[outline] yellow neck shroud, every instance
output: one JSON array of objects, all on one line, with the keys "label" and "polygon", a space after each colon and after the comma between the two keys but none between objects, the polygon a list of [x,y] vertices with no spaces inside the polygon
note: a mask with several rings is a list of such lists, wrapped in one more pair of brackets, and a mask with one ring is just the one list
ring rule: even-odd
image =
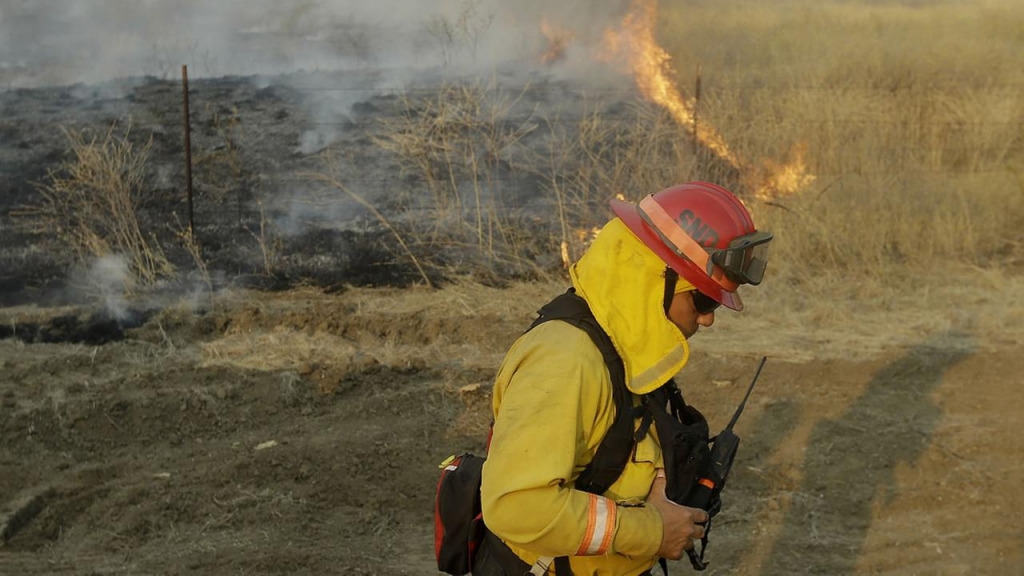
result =
[{"label": "yellow neck shroud", "polygon": [[[664,308],[664,273],[667,266],[617,218],[606,224],[585,254],[570,270],[572,283],[578,294],[587,301],[597,321],[608,334],[624,362],[627,387],[635,394],[645,394],[659,387],[681,370],[689,358],[689,346],[681,330],[667,318]],[[680,277],[675,288],[677,293],[695,288]]]}]

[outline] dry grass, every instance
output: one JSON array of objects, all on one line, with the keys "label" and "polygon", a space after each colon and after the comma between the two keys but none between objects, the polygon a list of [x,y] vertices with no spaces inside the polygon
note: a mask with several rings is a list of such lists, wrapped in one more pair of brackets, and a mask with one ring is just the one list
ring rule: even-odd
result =
[{"label": "dry grass", "polygon": [[[609,198],[619,195],[635,200],[672,182],[679,182],[699,177],[702,165],[709,174],[720,168],[706,165],[701,153],[664,112],[650,106],[638,104],[632,106],[625,118],[611,119],[601,112],[599,103],[594,103],[594,109],[585,111],[577,122],[561,122],[557,118],[547,123],[550,134],[542,162],[535,168],[557,208],[559,243],[565,247],[565,259],[572,261],[579,257],[592,238],[591,231],[606,222],[609,216],[607,205]],[[720,179],[705,175],[706,179]]]},{"label": "dry grass", "polygon": [[[233,319],[225,336],[199,344],[201,366],[224,366],[236,369],[294,373],[318,383],[322,391],[331,392],[346,375],[378,366],[402,370],[413,368],[432,371],[453,392],[469,384],[482,384],[478,374],[493,372],[513,337],[529,325],[537,305],[565,288],[537,283],[518,285],[511,289],[490,288],[471,281],[458,281],[441,288],[382,289],[354,288],[329,297],[318,290],[306,288],[274,293],[223,293],[216,296],[218,308]],[[479,337],[456,338],[442,327],[454,327]],[[464,401],[476,395],[459,395]],[[406,323],[408,327],[395,327],[395,323]],[[501,332],[502,338],[490,337]],[[448,323],[435,323],[442,318]]]},{"label": "dry grass", "polygon": [[[1024,78],[1015,54],[1024,28],[1024,4],[1002,1],[962,3],[816,3],[794,0],[780,6],[748,1],[663,7],[660,35],[680,68],[700,63],[705,71],[702,114],[748,161],[783,158],[792,145],[804,144],[816,183],[799,197],[780,199],[777,206],[752,206],[761,225],[779,233],[773,268],[775,276],[813,290],[803,279],[825,275],[842,282],[875,281],[900,289],[907,286],[887,281],[900,269],[931,270],[947,268],[1015,266],[1022,245],[1024,225],[1024,100],[1019,89]],[[700,25],[714,20],[714,28]]]},{"label": "dry grass", "polygon": [[260,250],[264,276],[270,278],[275,278],[283,246],[283,239],[277,227],[267,215],[262,199],[257,199],[256,203],[260,217],[258,231],[249,228],[245,228],[256,242]]},{"label": "dry grass", "polygon": [[41,198],[38,202],[15,213],[34,233],[56,235],[82,262],[117,253],[126,259],[133,279],[144,286],[155,284],[159,279],[172,276],[174,269],[157,241],[143,232],[137,218],[137,211],[145,199],[146,190],[144,184],[151,139],[138,146],[130,140],[131,126],[118,135],[116,123],[101,137],[63,128],[70,145],[73,158],[64,162],[37,187]]},{"label": "dry grass", "polygon": [[[1024,283],[1024,94],[1024,72],[1017,56],[1024,28],[1024,5],[1014,2],[835,2],[785,1],[781,4],[739,0],[726,3],[661,3],[659,38],[672,55],[686,95],[697,63],[704,69],[700,121],[715,127],[737,156],[753,167],[786,161],[800,147],[816,180],[798,195],[748,203],[761,227],[776,233],[770,277],[762,287],[744,290],[749,310],[741,316],[723,312],[716,327],[701,334],[697,343],[726,353],[756,350],[794,358],[868,356],[955,329],[975,335],[988,347],[1024,344]],[[527,138],[544,137],[543,154],[505,145],[501,159],[521,174],[539,175],[552,210],[533,241],[556,262],[559,244],[574,259],[586,248],[590,229],[608,219],[607,200],[618,192],[632,200],[676,182],[697,178],[726,183],[744,194],[744,178],[695,151],[687,134],[657,109],[641,103],[611,117],[599,99],[577,120],[533,117],[539,126]],[[490,167],[483,127],[508,122],[508,106],[479,124],[481,102],[495,95],[473,88],[448,86],[436,99],[410,105],[385,146],[399,154],[408,170],[422,177],[441,222],[435,241],[453,229],[452,221],[481,232],[483,219],[473,219],[472,200],[465,193],[487,180],[466,166]],[[504,206],[495,203],[487,220],[511,224],[500,219]],[[548,297],[533,293],[525,299],[534,307]],[[505,292],[494,297],[504,302],[520,297]]]},{"label": "dry grass", "polygon": [[[1024,28],[1024,4],[995,0],[968,5],[946,2],[907,3],[787,1],[780,5],[741,0],[727,3],[662,3],[659,37],[672,55],[686,95],[697,63],[703,68],[702,123],[713,126],[745,164],[759,166],[786,161],[799,148],[817,180],[800,194],[766,203],[748,202],[760,225],[777,233],[770,284],[825,298],[846,286],[870,286],[869,292],[894,297],[940,278],[966,277],[959,285],[972,286],[976,269],[1015,276],[1024,258],[1024,97],[1019,89],[1024,80],[1016,55]],[[515,238],[513,223],[501,215],[506,208],[479,191],[495,185],[491,150],[504,150],[501,158],[519,174],[538,174],[549,197],[552,220],[538,224],[529,250],[516,246],[519,256],[550,253],[554,259],[534,258],[548,274],[561,244],[572,259],[584,250],[590,229],[608,219],[607,200],[618,192],[632,200],[678,181],[696,178],[725,183],[743,194],[743,178],[696,152],[687,134],[658,110],[640,103],[612,118],[598,101],[578,120],[535,118],[546,145],[541,155],[511,145],[528,134],[517,134],[511,143],[493,141],[493,127],[508,121],[510,106],[495,106],[485,115],[483,103],[496,97],[478,86],[447,87],[434,99],[408,104],[406,117],[388,126],[391,134],[382,144],[399,154],[408,170],[421,176],[439,216],[428,242],[459,241],[452,229],[472,229],[487,257],[496,258],[494,241]]]},{"label": "dry grass", "polygon": [[803,286],[773,278],[757,288],[742,289],[747,308],[741,315],[726,310],[718,313],[713,328],[702,330],[694,339],[694,348],[729,356],[766,354],[773,357],[804,361],[830,359],[864,359],[891,353],[920,342],[955,333],[964,334],[963,340],[944,338],[940,344],[951,349],[974,344],[979,351],[1024,347],[1024,277],[998,269],[950,265],[934,270],[891,270],[891,276],[868,278],[853,275],[845,281],[840,277],[827,276],[810,279]]},{"label": "dry grass", "polygon": [[433,315],[456,318],[470,318],[484,316],[496,316],[524,329],[533,320],[536,309],[566,288],[562,282],[526,282],[513,284],[505,288],[500,288],[483,285],[469,278],[459,278],[436,290],[418,288],[398,289],[354,288],[343,294],[344,301],[352,303],[357,314],[407,316],[423,311],[428,311]]},{"label": "dry grass", "polygon": [[532,163],[532,153],[518,144],[537,127],[532,121],[512,122],[509,115],[523,93],[508,95],[481,80],[466,84],[445,84],[432,96],[425,98],[405,97],[405,112],[398,118],[384,120],[383,135],[374,139],[377,145],[396,154],[405,172],[414,175],[421,181],[430,197],[411,197],[406,208],[416,214],[406,232],[410,242],[429,252],[469,252],[483,256],[486,261],[510,268],[515,272],[526,270],[537,271],[528,245],[530,233],[509,209],[504,196],[505,182],[520,169],[518,163]]},{"label": "dry grass", "polygon": [[264,371],[303,370],[304,366],[316,363],[345,367],[353,364],[358,352],[351,342],[339,337],[323,334],[312,335],[297,331],[285,330],[276,330],[269,332],[231,334],[220,339],[201,345],[203,353],[202,366],[232,366],[237,368]]},{"label": "dry grass", "polygon": [[[457,389],[463,382],[459,372],[468,369],[495,370],[511,341],[527,327],[540,306],[566,288],[563,282],[524,282],[501,288],[484,286],[469,279],[436,288],[389,289],[355,288],[327,298],[314,288],[269,294],[222,295],[221,307],[229,311],[241,305],[260,307],[259,316],[277,328],[235,332],[203,345],[204,362],[249,369],[302,371],[313,363],[336,375],[362,368],[368,361],[397,369],[411,366],[436,367],[450,366]],[[896,291],[885,281],[838,284],[821,281],[805,292],[778,281],[743,291],[748,307],[742,314],[720,311],[713,327],[701,330],[691,342],[694,351],[735,357],[764,355],[793,361],[869,359],[898,352],[907,346],[955,333],[970,335],[961,342],[948,338],[941,343],[951,348],[969,345],[981,351],[1024,347],[1024,278],[989,269],[964,269],[948,274],[937,272],[922,277],[909,273],[889,281],[902,281],[908,289]],[[359,330],[357,338],[344,338],[317,328],[312,320],[325,315],[319,306],[346,310],[345,321],[355,325],[385,326],[401,317],[407,321],[445,318],[464,323],[469,333],[494,334],[488,326],[499,325],[507,337],[462,339],[428,328],[429,321],[417,332],[400,337],[370,330]],[[311,323],[301,330],[280,327],[280,318],[310,317]]]}]

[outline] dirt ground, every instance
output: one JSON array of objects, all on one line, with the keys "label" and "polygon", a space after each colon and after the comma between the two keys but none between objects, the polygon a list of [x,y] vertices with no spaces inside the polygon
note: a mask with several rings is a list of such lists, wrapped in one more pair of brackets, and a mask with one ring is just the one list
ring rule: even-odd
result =
[{"label": "dirt ground", "polygon": [[[432,574],[432,501],[438,462],[454,451],[480,450],[488,416],[488,387],[502,352],[523,328],[550,288],[518,286],[503,290],[459,287],[436,291],[355,289],[328,295],[317,289],[227,295],[195,309],[181,304],[150,313],[138,328],[111,331],[86,308],[0,308],[0,574]],[[812,360],[772,356],[738,429],[744,442],[709,549],[710,574],[1024,574],[1023,448],[1015,425],[1024,406],[1019,347],[980,346],[966,332],[928,336],[871,358]],[[695,339],[695,356],[680,379],[690,402],[702,407],[716,428],[724,425],[756,367],[756,356],[713,356]]]}]

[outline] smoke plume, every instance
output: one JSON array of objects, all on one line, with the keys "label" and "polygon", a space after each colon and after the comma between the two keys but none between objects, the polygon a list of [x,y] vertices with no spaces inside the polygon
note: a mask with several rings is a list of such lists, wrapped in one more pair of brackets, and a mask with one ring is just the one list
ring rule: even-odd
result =
[{"label": "smoke plume", "polygon": [[175,77],[181,64],[189,65],[191,74],[198,77],[284,73],[299,70],[334,70],[369,67],[384,68],[476,67],[485,70],[500,66],[531,66],[545,49],[539,23],[544,17],[572,30],[582,45],[594,40],[624,12],[623,0],[527,0],[513,3],[490,0],[382,0],[374,3],[351,0],[302,0],[288,3],[271,0],[133,0],[7,0],[0,8],[0,87],[29,87],[98,82],[115,78],[144,76]]}]

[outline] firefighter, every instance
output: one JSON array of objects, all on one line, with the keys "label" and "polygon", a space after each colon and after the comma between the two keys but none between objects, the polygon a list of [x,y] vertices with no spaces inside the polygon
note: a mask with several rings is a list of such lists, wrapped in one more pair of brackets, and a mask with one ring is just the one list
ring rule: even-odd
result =
[{"label": "firefighter", "polygon": [[[489,531],[476,557],[473,572],[476,576],[539,574],[569,565],[574,575],[646,575],[659,559],[678,559],[702,537],[706,511],[677,505],[666,498],[662,451],[655,434],[643,434],[616,480],[600,495],[577,490],[575,484],[611,427],[616,415],[610,371],[600,350],[586,333],[570,323],[551,321],[535,326],[514,343],[502,363],[494,385],[493,409],[494,422],[481,487],[482,517]],[[572,291],[585,301],[593,318],[610,339],[624,367],[625,382],[633,402],[665,384],[684,367],[690,354],[689,337],[712,325],[719,305],[738,311],[744,307],[736,289],[742,284],[760,284],[764,274],[770,233],[757,231],[745,206],[728,190],[706,182],[687,182],[650,195],[637,204],[612,200],[615,217],[606,224],[584,255],[570,270]]]}]

